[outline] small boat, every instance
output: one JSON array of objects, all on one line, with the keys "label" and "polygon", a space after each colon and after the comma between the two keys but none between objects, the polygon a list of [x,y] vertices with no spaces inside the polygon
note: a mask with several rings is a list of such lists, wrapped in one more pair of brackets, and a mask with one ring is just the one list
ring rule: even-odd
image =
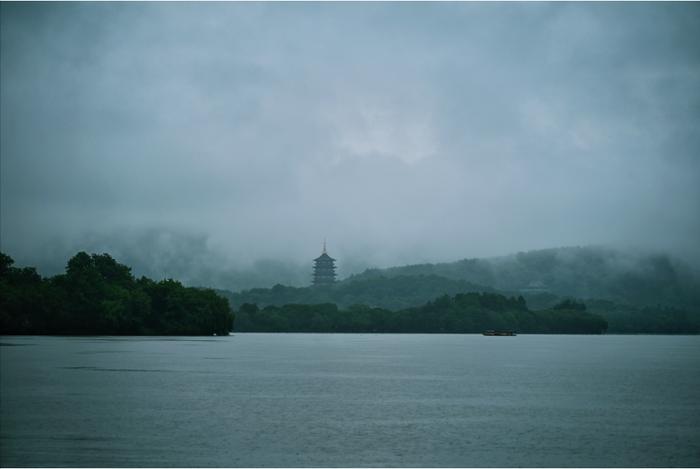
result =
[{"label": "small boat", "polygon": [[514,336],[517,334],[513,331],[509,330],[487,330],[483,332],[484,337],[485,336]]}]

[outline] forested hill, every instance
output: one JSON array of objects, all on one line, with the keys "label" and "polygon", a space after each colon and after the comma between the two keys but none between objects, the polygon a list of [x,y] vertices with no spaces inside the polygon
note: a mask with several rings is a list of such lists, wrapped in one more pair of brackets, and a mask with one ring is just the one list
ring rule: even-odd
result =
[{"label": "forested hill", "polygon": [[0,330],[3,334],[118,335],[198,335],[227,334],[232,329],[234,317],[227,300],[210,289],[189,288],[174,280],[154,281],[145,277],[134,279],[130,268],[117,262],[108,254],[88,254],[81,251],[67,262],[66,273],[43,279],[33,267],[17,268],[10,256],[0,253]]},{"label": "forested hill", "polygon": [[584,301],[589,311],[600,315],[608,321],[608,333],[700,333],[700,284],[696,273],[679,261],[665,256],[625,252],[602,248],[587,247],[543,250],[490,259],[469,259],[452,263],[415,265],[385,269],[371,269],[330,286],[297,288],[278,285],[270,289],[262,288],[238,292],[220,291],[237,308],[246,303],[263,308],[267,306],[282,307],[289,304],[335,304],[341,309],[359,305],[396,311],[420,306],[440,296],[474,292],[493,292],[515,297],[522,296],[531,310],[548,310],[567,298],[577,298]]},{"label": "forested hill", "polygon": [[421,264],[379,269],[369,269],[325,288],[276,286],[269,288],[256,288],[237,292],[223,291],[234,307],[246,303],[254,303],[260,306],[294,303],[310,304],[332,302],[343,308],[356,303],[391,309],[399,309],[423,304],[440,295],[473,292],[502,292],[508,295],[523,295],[532,308],[548,308],[565,298],[607,300],[619,304],[640,307],[664,307],[695,311],[700,309],[700,274],[682,261],[666,255],[627,251],[598,247],[575,247],[532,251],[495,258],[467,259],[449,263]]},{"label": "forested hill", "polygon": [[440,296],[471,292],[494,292],[492,288],[475,284],[464,280],[450,279],[434,275],[385,276],[355,277],[332,285],[320,287],[293,287],[277,285],[272,288],[258,288],[235,293],[228,291],[218,292],[227,297],[234,309],[246,303],[255,304],[261,307],[270,305],[281,306],[288,304],[310,304],[333,303],[343,308],[358,304],[394,310],[421,305]]},{"label": "forested hill", "polygon": [[[278,331],[473,332],[482,327],[507,327],[529,332],[588,332],[605,330],[614,333],[700,333],[700,308],[672,306],[693,300],[695,291],[689,289],[686,276],[666,274],[667,290],[661,292],[654,306],[645,306],[639,301],[612,301],[599,298],[585,298],[585,304],[560,297],[550,292],[502,292],[461,279],[422,274],[416,265],[414,275],[397,275],[401,268],[391,269],[391,275],[384,276],[373,270],[330,286],[297,288],[278,285],[270,289],[256,289],[235,293],[187,287],[174,280],[153,281],[145,277],[135,279],[129,268],[106,254],[89,254],[81,252],[69,260],[64,274],[43,278],[31,267],[17,268],[10,257],[0,253],[0,332],[8,334],[113,334],[134,335],[149,334],[196,335],[225,334],[232,329],[234,316],[224,295],[232,300],[238,319],[236,331]],[[627,296],[641,289],[639,279],[651,278],[662,269],[663,261],[657,261],[651,274],[642,272],[622,290]],[[648,289],[658,293],[660,284],[650,284]],[[663,307],[662,298],[672,305]]]},{"label": "forested hill", "polygon": [[587,312],[584,304],[567,300],[547,310],[530,311],[522,297],[514,298],[492,293],[469,293],[452,296],[444,295],[421,306],[394,311],[360,305],[355,305],[342,310],[332,303],[311,305],[289,304],[282,306],[268,306],[261,309],[252,304],[244,304],[237,312],[236,330],[243,332],[330,332],[401,333],[478,333],[490,329],[505,329],[528,333],[601,334],[607,329],[607,321],[599,315]]},{"label": "forested hill", "polygon": [[595,298],[642,306],[662,305],[683,308],[696,308],[700,306],[700,277],[697,272],[681,261],[666,255],[621,250],[599,247],[572,247],[530,251],[497,258],[465,259],[457,262],[413,265],[383,269],[372,269],[351,277],[346,281],[353,281],[411,276],[438,276],[453,280],[459,280],[489,287],[501,291],[524,294],[528,298],[533,294],[544,293],[561,297]]}]

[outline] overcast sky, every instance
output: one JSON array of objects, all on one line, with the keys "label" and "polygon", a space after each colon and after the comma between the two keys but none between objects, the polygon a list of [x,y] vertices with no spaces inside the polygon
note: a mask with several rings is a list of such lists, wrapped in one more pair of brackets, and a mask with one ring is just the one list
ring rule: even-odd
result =
[{"label": "overcast sky", "polygon": [[694,262],[700,260],[700,8],[698,3],[320,3],[92,3],[48,4],[1,4],[1,140],[1,248],[19,262],[51,267],[79,249],[108,249],[134,256],[166,245],[182,250],[195,245],[199,258],[226,266],[247,266],[264,258],[303,263],[319,254],[325,236],[330,254],[349,266],[445,261],[557,246],[604,244],[669,250]]}]

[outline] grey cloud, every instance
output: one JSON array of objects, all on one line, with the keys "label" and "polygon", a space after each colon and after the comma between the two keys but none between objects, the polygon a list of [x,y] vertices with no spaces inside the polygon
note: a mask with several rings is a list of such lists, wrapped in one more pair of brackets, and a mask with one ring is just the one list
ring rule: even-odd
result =
[{"label": "grey cloud", "polygon": [[693,262],[700,262],[700,158],[700,7],[694,4],[657,4],[301,3],[1,4],[0,121],[2,248],[22,262],[56,266],[59,251],[101,244],[136,258],[139,244],[128,240],[156,232],[203,240],[197,256],[230,271],[270,259],[303,266],[327,236],[334,255],[353,268],[486,256],[553,246],[595,244],[632,245],[671,251]]}]

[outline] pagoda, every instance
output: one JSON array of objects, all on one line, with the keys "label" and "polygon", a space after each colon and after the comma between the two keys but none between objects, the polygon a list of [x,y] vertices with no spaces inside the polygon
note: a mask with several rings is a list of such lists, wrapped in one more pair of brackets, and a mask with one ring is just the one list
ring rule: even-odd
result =
[{"label": "pagoda", "polygon": [[323,249],[322,253],[318,258],[314,259],[313,276],[313,286],[324,285],[334,284],[336,275],[335,270],[335,260],[328,255],[326,251],[326,243],[324,239]]}]

